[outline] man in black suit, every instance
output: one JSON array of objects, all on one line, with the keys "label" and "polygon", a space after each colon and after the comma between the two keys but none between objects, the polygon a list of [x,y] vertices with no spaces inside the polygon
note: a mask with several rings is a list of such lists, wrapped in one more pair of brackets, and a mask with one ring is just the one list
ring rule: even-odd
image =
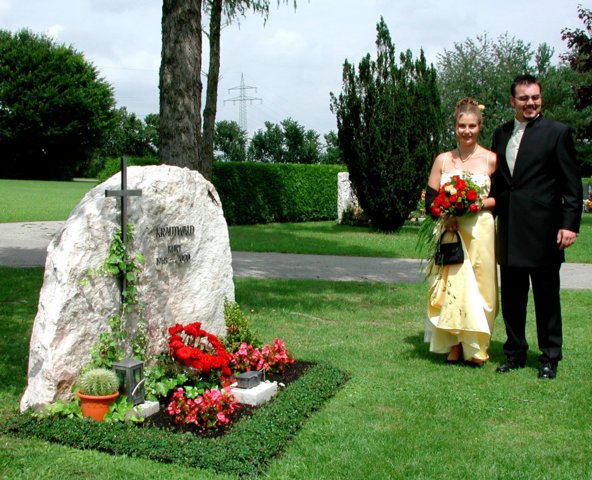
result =
[{"label": "man in black suit", "polygon": [[564,250],[576,241],[582,210],[582,186],[577,165],[572,133],[569,127],[559,122],[544,118],[541,112],[542,103],[541,86],[533,76],[521,75],[512,82],[510,102],[515,111],[515,119],[497,128],[493,135],[492,150],[497,154],[498,168],[494,175],[491,195],[496,199],[497,231],[497,254],[501,277],[501,302],[507,337],[503,349],[507,360],[497,368],[497,372],[504,373],[526,366],[528,344],[525,337],[526,313],[530,283],[532,286],[536,317],[538,346],[541,351],[538,378],[555,379],[558,363],[562,357],[562,326],[560,300],[560,267],[564,259]]}]

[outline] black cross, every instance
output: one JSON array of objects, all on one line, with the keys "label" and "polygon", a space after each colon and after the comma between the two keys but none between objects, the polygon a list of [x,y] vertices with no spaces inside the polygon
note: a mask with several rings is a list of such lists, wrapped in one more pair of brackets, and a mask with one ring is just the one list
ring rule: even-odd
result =
[{"label": "black cross", "polygon": [[[121,197],[121,228],[122,242],[127,253],[127,201],[130,196],[142,196],[142,189],[130,190],[127,189],[127,157],[121,157],[121,190],[105,190],[105,197]],[[126,284],[125,274],[121,276],[121,282],[122,302],[126,302],[123,296],[123,292],[125,292]]]}]

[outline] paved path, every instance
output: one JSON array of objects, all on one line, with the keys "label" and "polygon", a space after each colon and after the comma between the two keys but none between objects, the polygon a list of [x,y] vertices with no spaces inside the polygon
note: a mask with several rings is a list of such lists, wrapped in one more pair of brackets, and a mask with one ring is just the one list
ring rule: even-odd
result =
[{"label": "paved path", "polygon": [[[322,255],[310,255],[267,253],[233,252],[231,257],[235,277],[272,278],[305,279],[322,279],[340,281],[360,281],[421,283],[423,278],[418,260],[403,259]],[[53,236],[65,222],[30,222],[28,223],[0,223],[0,266],[21,267],[29,267],[44,266],[47,246]],[[561,273],[562,288],[571,289],[592,289],[592,264],[583,264],[567,263],[562,266]]]}]

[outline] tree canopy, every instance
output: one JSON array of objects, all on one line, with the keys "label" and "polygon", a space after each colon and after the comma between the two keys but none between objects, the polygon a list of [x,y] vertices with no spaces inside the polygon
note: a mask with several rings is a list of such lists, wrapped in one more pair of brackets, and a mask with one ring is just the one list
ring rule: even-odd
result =
[{"label": "tree canopy", "polygon": [[586,9],[580,5],[578,9],[578,18],[583,21],[585,29],[562,29],[562,39],[567,41],[568,51],[562,58],[569,66],[574,74],[570,77],[575,107],[578,113],[574,127],[576,134],[578,153],[581,158],[583,166],[583,174],[592,175],[592,10]]},{"label": "tree canopy", "polygon": [[313,130],[308,130],[292,118],[286,118],[278,125],[271,122],[265,122],[265,130],[260,129],[254,134],[249,147],[249,159],[258,162],[287,163],[303,163],[312,164],[319,163],[321,158],[321,145],[318,133]]},{"label": "tree canopy", "polygon": [[49,38],[23,30],[13,34],[7,31],[0,31],[0,149],[3,161],[0,165],[0,176],[7,178],[36,179],[69,179],[82,172],[102,143],[105,135],[114,124],[113,108],[115,103],[111,86],[99,76],[96,68],[84,59],[83,55],[71,47],[56,44]]},{"label": "tree canopy", "polygon": [[108,134],[105,139],[101,152],[104,157],[119,157],[124,155],[141,156],[153,156],[157,154],[158,136],[158,115],[154,114],[150,114],[143,120],[134,113],[129,113],[125,107],[121,107],[115,110],[115,126]]},{"label": "tree canopy", "polygon": [[246,131],[242,129],[238,123],[234,121],[220,121],[216,123],[214,139],[215,160],[223,161],[244,162],[247,158],[247,154],[246,149],[248,140]]}]

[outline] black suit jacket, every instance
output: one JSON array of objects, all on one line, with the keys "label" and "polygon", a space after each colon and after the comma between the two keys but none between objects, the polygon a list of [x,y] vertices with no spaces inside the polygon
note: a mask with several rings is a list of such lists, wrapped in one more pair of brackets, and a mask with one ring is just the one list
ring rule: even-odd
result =
[{"label": "black suit jacket", "polygon": [[520,144],[513,175],[510,174],[506,159],[506,148],[514,127],[514,121],[509,122],[496,129],[493,135],[492,150],[497,154],[498,168],[494,174],[491,194],[496,200],[495,212],[497,216],[497,256],[499,265],[522,267],[539,267],[564,261],[564,252],[558,249],[557,234],[560,228],[578,232],[581,218],[582,206],[582,186],[576,161],[575,149],[570,128],[562,123],[544,118],[540,116],[528,123]]}]

